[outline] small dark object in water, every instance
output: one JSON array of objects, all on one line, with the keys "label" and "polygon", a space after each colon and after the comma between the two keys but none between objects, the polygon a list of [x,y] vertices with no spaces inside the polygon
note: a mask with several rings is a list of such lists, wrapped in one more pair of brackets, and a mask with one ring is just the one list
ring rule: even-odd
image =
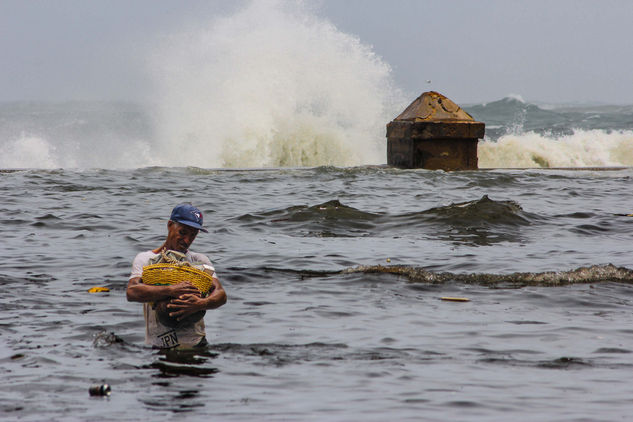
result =
[{"label": "small dark object in water", "polygon": [[161,324],[171,328],[179,328],[187,325],[191,325],[195,323],[201,319],[205,316],[206,312],[205,310],[199,311],[195,313],[190,315],[179,321],[174,317],[169,316],[170,309],[167,308],[167,304],[171,301],[168,299],[155,302],[154,308],[157,314],[157,316]]},{"label": "small dark object in water", "polygon": [[440,299],[444,301],[463,302],[469,302],[470,300],[471,299],[460,297],[441,297]]},{"label": "small dark object in water", "polygon": [[89,392],[90,396],[110,396],[111,392],[111,387],[107,384],[96,384],[89,387]]}]

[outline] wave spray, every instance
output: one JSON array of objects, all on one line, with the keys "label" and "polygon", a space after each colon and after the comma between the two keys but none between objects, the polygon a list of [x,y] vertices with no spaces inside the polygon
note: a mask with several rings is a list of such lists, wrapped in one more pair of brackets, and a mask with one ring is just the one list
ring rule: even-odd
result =
[{"label": "wave spray", "polygon": [[216,19],[204,26],[168,38],[154,54],[152,76],[156,85],[156,115],[157,151],[162,165],[212,167],[289,167],[327,165],[343,166],[385,163],[385,123],[391,119],[402,103],[401,95],[393,86],[388,65],[356,37],[339,31],[334,25],[310,12],[304,5],[265,1],[254,1],[231,16]]}]

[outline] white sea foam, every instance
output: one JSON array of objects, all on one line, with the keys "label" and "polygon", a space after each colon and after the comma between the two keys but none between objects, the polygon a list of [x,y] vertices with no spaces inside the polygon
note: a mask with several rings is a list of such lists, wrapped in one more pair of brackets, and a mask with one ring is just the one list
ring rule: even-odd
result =
[{"label": "white sea foam", "polygon": [[192,29],[166,39],[152,57],[152,75],[156,84],[157,125],[158,146],[155,151],[163,164],[173,166],[190,165],[204,167],[264,167],[332,165],[345,166],[386,162],[385,125],[405,105],[401,96],[393,86],[388,65],[356,37],[339,31],[333,24],[313,14],[300,3],[254,1],[230,17],[219,18],[201,28]]},{"label": "white sea foam", "polygon": [[22,134],[21,136],[10,139],[2,143],[2,154],[0,154],[0,168],[10,169],[23,168],[51,169],[58,168],[134,168],[150,166],[160,164],[152,157],[152,149],[147,142],[138,140],[126,139],[85,140],[85,142],[75,139],[51,139],[41,136]]},{"label": "white sea foam", "polygon": [[494,141],[485,140],[478,144],[479,168],[485,168],[505,167],[510,168],[565,167],[618,166],[633,166],[633,131],[577,130],[573,134],[561,136],[547,136],[532,132],[505,135]]},{"label": "white sea foam", "polygon": [[3,145],[3,151],[0,155],[0,168],[39,168],[48,169],[61,167],[62,165],[57,156],[54,146],[50,144],[47,140],[40,137],[23,134],[21,136],[10,140]]}]

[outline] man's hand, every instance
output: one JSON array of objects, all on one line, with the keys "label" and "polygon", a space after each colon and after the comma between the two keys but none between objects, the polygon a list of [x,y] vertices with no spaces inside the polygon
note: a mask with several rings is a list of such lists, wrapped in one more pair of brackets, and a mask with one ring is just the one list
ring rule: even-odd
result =
[{"label": "man's hand", "polygon": [[177,298],[187,294],[195,295],[200,295],[199,291],[190,281],[184,281],[170,286],[171,287],[170,292],[170,297]]},{"label": "man's hand", "polygon": [[171,300],[167,305],[167,309],[170,311],[168,316],[175,317],[179,321],[196,312],[206,309],[206,301],[202,298],[196,288],[196,293],[185,293]]}]

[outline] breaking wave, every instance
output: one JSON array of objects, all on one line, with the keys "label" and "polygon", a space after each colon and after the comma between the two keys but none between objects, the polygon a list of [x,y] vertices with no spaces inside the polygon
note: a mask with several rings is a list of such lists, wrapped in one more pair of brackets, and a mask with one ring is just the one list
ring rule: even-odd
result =
[{"label": "breaking wave", "polygon": [[478,145],[479,168],[532,168],[571,167],[602,167],[633,166],[633,130],[611,131],[596,129],[593,130],[575,130],[572,134],[558,136],[541,134],[534,132],[502,135],[498,140],[485,140]]},{"label": "breaking wave", "polygon": [[509,97],[495,102],[468,107],[468,111],[479,120],[486,123],[486,139],[478,144],[479,168],[507,168],[596,167],[633,166],[633,107],[602,105],[567,106],[563,105],[538,106],[513,97]]},{"label": "breaking wave", "polygon": [[356,37],[339,31],[333,24],[311,13],[304,5],[269,1],[254,1],[234,15],[217,19],[204,26],[169,37],[154,54],[152,73],[158,94],[156,98],[159,145],[157,152],[166,165],[210,167],[286,167],[326,165],[347,166],[385,162],[385,125],[403,104],[393,86],[388,65]]}]

